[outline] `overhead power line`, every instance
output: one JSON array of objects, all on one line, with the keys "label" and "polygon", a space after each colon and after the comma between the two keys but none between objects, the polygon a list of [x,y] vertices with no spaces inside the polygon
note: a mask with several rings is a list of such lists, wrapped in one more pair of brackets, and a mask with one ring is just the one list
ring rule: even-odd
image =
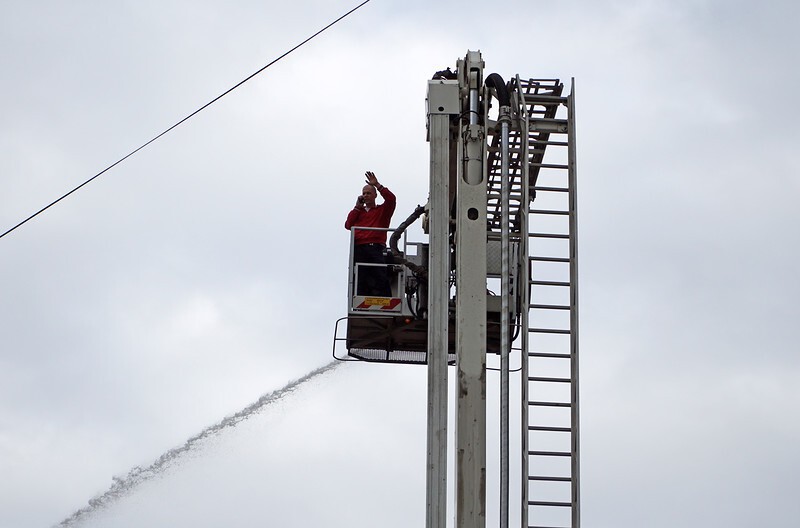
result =
[{"label": "overhead power line", "polygon": [[2,238],[90,183],[114,167],[127,159],[168,133],[233,91],[285,57],[313,39],[351,14],[371,1],[365,0],[298,44],[219,95],[157,135],[71,190],[29,216],[0,235]]}]

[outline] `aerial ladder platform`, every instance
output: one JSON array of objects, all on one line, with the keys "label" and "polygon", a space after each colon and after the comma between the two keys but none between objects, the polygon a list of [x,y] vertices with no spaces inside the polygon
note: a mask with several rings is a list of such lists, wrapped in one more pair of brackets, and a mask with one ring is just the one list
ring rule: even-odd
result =
[{"label": "aerial ladder platform", "polygon": [[[337,321],[333,355],[339,359],[428,365],[428,438],[426,528],[446,528],[448,514],[454,514],[456,528],[484,528],[486,520],[486,484],[486,356],[499,360],[499,433],[499,472],[499,496],[494,498],[500,528],[580,528],[580,479],[577,208],[574,80],[567,91],[561,79],[486,75],[480,52],[469,51],[453,71],[438,72],[428,83],[428,138],[431,153],[429,201],[392,232],[387,270],[393,282],[391,298],[363,298],[353,294],[360,267],[350,256],[347,316]],[[448,459],[448,368],[455,369],[455,504],[447,505]],[[423,242],[407,242],[404,228],[420,217],[429,239]],[[511,433],[518,434],[519,451],[511,452]],[[512,397],[520,415],[510,418]]]}]

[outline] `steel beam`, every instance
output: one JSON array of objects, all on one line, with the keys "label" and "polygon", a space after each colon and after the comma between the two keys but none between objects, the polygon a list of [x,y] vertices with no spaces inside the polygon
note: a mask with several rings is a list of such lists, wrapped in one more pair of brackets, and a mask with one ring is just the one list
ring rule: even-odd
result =
[{"label": "steel beam", "polygon": [[486,316],[486,188],[485,165],[485,131],[478,117],[480,106],[479,96],[483,82],[483,63],[478,52],[468,52],[467,58],[460,63],[459,74],[461,93],[468,94],[469,124],[463,127],[459,140],[459,153],[461,157],[456,187],[456,350],[457,361],[456,464],[456,528],[484,528],[486,521]]},{"label": "steel beam", "polygon": [[459,113],[458,87],[456,81],[428,81],[428,133],[430,145],[429,252],[428,269],[428,412],[426,503],[426,528],[446,528],[447,510],[447,485],[448,351],[450,250],[449,243],[450,208],[449,203],[450,149],[450,113]]}]

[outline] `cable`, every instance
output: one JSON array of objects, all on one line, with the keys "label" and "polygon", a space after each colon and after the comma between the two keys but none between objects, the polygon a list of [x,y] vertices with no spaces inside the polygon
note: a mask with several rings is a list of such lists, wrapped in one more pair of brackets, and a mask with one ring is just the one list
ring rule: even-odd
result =
[{"label": "cable", "polygon": [[104,169],[73,189],[31,215],[0,235],[0,239],[4,237],[88,184],[114,167],[160,138],[233,91],[311,40],[371,1],[365,0],[360,4],[344,14],[272,61],[185,117],[148,141]]}]

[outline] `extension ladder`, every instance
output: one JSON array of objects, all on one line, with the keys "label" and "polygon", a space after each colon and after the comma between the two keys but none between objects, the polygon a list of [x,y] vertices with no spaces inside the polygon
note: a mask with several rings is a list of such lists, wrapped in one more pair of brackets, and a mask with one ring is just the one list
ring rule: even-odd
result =
[{"label": "extension ladder", "polygon": [[[521,459],[521,528],[580,528],[578,369],[578,294],[575,135],[574,124],[574,85],[569,95],[563,95],[563,84],[557,79],[517,79],[511,82],[512,105],[515,125],[509,134],[509,208],[510,236],[520,247],[517,273],[522,301],[518,308],[520,333],[514,349],[522,352]],[[501,230],[501,196],[500,137],[495,133],[490,144],[487,169],[487,218],[489,237]]]}]

